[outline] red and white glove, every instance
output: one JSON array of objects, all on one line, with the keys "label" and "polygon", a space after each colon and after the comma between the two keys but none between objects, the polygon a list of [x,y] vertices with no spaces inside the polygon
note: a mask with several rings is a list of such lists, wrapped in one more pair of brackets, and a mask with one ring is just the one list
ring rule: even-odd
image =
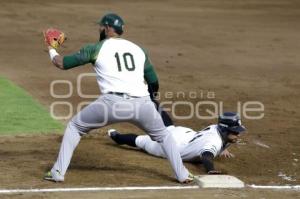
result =
[{"label": "red and white glove", "polygon": [[56,49],[63,44],[66,39],[65,33],[57,29],[51,28],[50,28],[43,32],[44,34],[44,38],[46,45],[50,46],[55,49]]}]

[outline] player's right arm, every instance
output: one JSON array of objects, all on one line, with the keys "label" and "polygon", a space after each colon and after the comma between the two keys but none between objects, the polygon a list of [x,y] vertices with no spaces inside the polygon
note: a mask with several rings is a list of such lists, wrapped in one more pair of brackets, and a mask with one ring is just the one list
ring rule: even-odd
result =
[{"label": "player's right arm", "polygon": [[144,78],[146,82],[148,85],[148,90],[150,94],[151,99],[154,99],[155,95],[155,93],[157,93],[159,89],[159,83],[157,75],[154,69],[154,67],[150,60],[146,51],[144,49],[145,57],[146,57],[144,67]]},{"label": "player's right arm", "polygon": [[[89,63],[90,63],[94,64],[97,58],[101,44],[96,43],[98,44],[91,45],[87,45],[82,48],[76,53],[70,55],[62,56],[58,54],[55,50],[50,47],[49,48],[49,53],[53,64],[57,67],[63,70],[67,70],[76,67]],[[52,57],[51,55],[52,52]]]}]

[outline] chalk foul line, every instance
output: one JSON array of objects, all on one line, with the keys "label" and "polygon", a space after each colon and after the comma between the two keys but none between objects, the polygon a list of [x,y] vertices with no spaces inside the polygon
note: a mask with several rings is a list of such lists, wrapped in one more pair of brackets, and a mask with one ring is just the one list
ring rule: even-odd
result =
[{"label": "chalk foul line", "polygon": [[95,187],[75,188],[56,188],[36,189],[0,189],[0,194],[3,193],[34,193],[53,192],[76,192],[95,191],[125,191],[144,190],[173,190],[192,189],[197,189],[200,187],[195,185],[196,186],[155,186],[137,187],[139,186],[133,187]]},{"label": "chalk foul line", "polygon": [[[146,190],[172,190],[193,189],[199,189],[200,187],[196,185],[194,186],[147,186],[143,187],[139,186],[125,187],[94,187],[72,188],[56,188],[34,189],[0,189],[0,194],[4,194],[23,193],[35,193],[56,192],[81,192],[102,191],[125,191]],[[245,187],[256,189],[284,189],[300,191],[300,185],[281,185],[276,186],[262,185],[257,185],[251,184],[253,185],[248,185]]]},{"label": "chalk foul line", "polygon": [[251,184],[253,185],[248,185],[246,186],[252,188],[257,189],[286,189],[299,190],[300,192],[300,185],[257,185]]}]

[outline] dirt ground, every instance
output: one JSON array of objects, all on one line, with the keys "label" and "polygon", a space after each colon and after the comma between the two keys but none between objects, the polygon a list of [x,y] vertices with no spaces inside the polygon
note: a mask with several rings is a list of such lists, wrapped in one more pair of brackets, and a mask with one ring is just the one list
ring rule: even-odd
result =
[{"label": "dirt ground", "polygon": [[[76,107],[81,102],[94,100],[80,98],[76,90],[77,75],[94,71],[90,65],[67,71],[61,71],[51,65],[43,43],[41,31],[48,27],[56,27],[65,31],[69,38],[60,52],[64,54],[75,52],[84,45],[98,41],[98,29],[94,22],[109,10],[119,13],[127,21],[125,37],[145,47],[148,51],[159,75],[161,92],[197,91],[197,98],[184,98],[195,104],[199,101],[207,100],[207,92],[215,92],[214,101],[218,103],[223,101],[225,110],[237,111],[237,102],[260,101],[264,106],[264,118],[259,120],[242,119],[248,131],[240,144],[231,147],[231,151],[237,156],[232,159],[216,158],[216,167],[236,176],[248,184],[280,185],[293,184],[300,184],[300,139],[298,134],[300,117],[300,73],[299,40],[300,2],[295,0],[228,0],[224,1],[176,0],[138,0],[109,1],[105,0],[64,0],[47,2],[40,0],[1,0],[0,5],[0,75],[7,77],[26,90],[49,110],[52,102],[64,100],[71,103]],[[42,181],[41,177],[46,170],[51,167],[56,157],[61,139],[61,135],[9,136],[0,137],[0,188],[29,188],[152,185],[177,185],[173,178],[167,161],[146,155],[130,148],[116,146],[104,135],[108,127],[99,130],[83,138],[75,153],[64,183],[58,184]],[[74,86],[72,97],[66,99],[56,99],[50,96],[50,85],[53,80],[70,80]],[[282,193],[288,198],[295,198],[299,192],[256,191],[246,190],[244,197],[257,198],[281,198]],[[200,120],[194,117],[188,120],[175,119],[176,123],[198,130],[215,121],[211,120]],[[100,94],[94,78],[86,78],[82,86],[84,94]],[[19,198],[32,197],[43,198],[66,198],[80,195],[53,194],[31,195],[20,195],[6,196]],[[145,194],[136,192],[138,198],[166,197],[171,194],[167,192],[149,192]],[[180,193],[182,197],[193,198],[203,194],[208,197],[219,198],[208,191],[191,192],[191,196],[185,191]],[[140,130],[127,123],[113,126],[124,131],[140,132]],[[187,164],[188,168],[195,174],[203,174],[202,166]],[[243,191],[226,191],[228,198],[242,197]],[[189,110],[183,106],[175,110],[178,115],[189,115]],[[120,193],[117,197],[113,192],[100,196],[112,198],[131,198]],[[69,90],[64,86],[55,86],[56,94],[65,94]],[[64,115],[68,113],[66,107],[61,107],[55,110],[55,114]],[[95,193],[89,193],[86,198],[101,197]],[[177,101],[178,97],[173,97],[171,101]]]}]

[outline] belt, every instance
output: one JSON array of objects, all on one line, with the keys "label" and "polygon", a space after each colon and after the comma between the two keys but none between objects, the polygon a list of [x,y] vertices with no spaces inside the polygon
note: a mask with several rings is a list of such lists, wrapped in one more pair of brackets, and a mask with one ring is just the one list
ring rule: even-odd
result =
[{"label": "belt", "polygon": [[137,96],[132,96],[126,93],[116,92],[109,92],[106,94],[111,94],[119,96],[125,98],[140,98]]}]

